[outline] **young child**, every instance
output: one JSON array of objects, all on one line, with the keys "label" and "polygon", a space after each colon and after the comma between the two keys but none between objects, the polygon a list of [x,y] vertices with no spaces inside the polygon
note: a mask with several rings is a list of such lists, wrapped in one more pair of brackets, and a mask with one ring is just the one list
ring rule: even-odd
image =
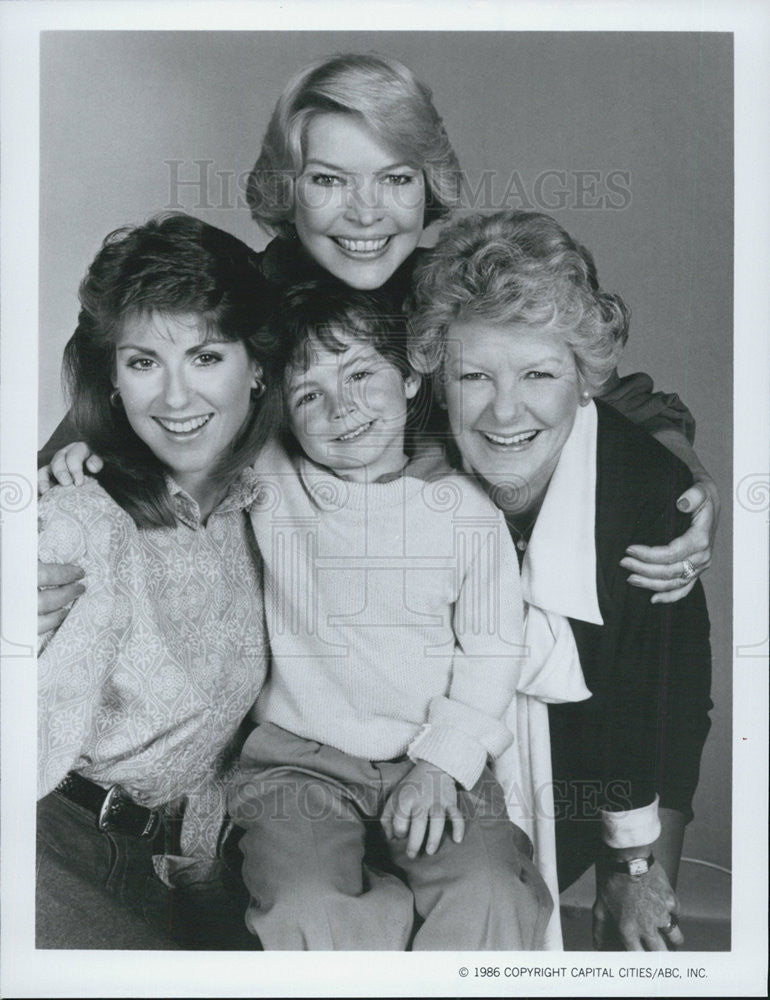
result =
[{"label": "young child", "polygon": [[[262,275],[272,284],[283,288],[298,281],[330,275],[345,286],[370,291],[385,308],[401,309],[416,264],[428,251],[420,248],[424,228],[462,204],[463,180],[460,165],[428,87],[397,59],[376,53],[347,53],[319,59],[303,68],[288,81],[272,113],[257,160],[248,180],[247,197],[252,215],[262,229],[276,236],[260,255]],[[658,438],[690,466],[698,483],[680,498],[681,509],[693,513],[693,524],[685,536],[662,549],[634,545],[623,562],[631,583],[657,592],[654,601],[679,599],[693,587],[696,577],[708,566],[719,506],[716,488],[691,447],[695,421],[676,395],[653,391],[651,378],[641,372],[607,381],[602,398]],[[63,485],[81,482],[84,462],[92,473],[99,470],[99,457],[88,453],[73,422],[66,417],[39,454],[39,464],[45,466],[40,488],[48,487],[51,476]],[[38,626],[42,632],[62,621],[77,575],[73,567],[41,567]],[[688,580],[672,578],[672,565],[688,559]]]},{"label": "young child", "polygon": [[244,878],[252,899],[246,922],[267,949],[418,949],[535,949],[541,947],[553,901],[532,861],[529,839],[508,820],[503,794],[488,765],[514,740],[501,718],[515,694],[522,667],[522,612],[517,561],[503,518],[475,484],[444,466],[440,450],[409,460],[404,437],[421,382],[408,365],[402,321],[379,316],[369,296],[314,283],[288,293],[278,320],[286,361],[280,390],[285,442],[264,448],[256,466],[264,487],[252,510],[252,522],[264,560],[266,612],[272,657],[268,681],[255,709],[259,725],[248,739],[228,804],[234,821],[243,828]]}]

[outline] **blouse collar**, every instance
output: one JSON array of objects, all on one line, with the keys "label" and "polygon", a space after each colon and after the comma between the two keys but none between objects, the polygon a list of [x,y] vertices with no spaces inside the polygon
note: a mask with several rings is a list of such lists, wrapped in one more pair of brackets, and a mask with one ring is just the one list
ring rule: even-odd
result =
[{"label": "blouse collar", "polygon": [[565,443],[547,490],[524,557],[522,568],[522,589],[524,600],[545,610],[598,625],[604,624],[599,607],[596,580],[596,547],[595,543],[597,410],[592,400],[587,406],[579,406],[570,435]]},{"label": "blouse collar", "polygon": [[[216,506],[210,516],[246,509],[254,502],[259,491],[259,480],[253,468],[247,466],[230,485],[226,495]],[[178,485],[170,475],[166,475],[166,483],[175,513],[180,520],[189,527],[195,529],[199,528],[201,523],[200,509],[197,501]]]}]

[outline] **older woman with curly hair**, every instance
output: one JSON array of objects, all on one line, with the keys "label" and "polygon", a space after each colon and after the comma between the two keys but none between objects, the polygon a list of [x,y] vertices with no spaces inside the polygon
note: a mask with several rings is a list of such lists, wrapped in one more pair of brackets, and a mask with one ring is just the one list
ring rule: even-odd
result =
[{"label": "older woman with curly hair", "polygon": [[[614,368],[627,336],[628,312],[621,299],[600,289],[592,256],[548,216],[534,213],[508,212],[460,219],[447,229],[417,278],[411,361],[422,373],[434,373],[451,430],[455,463],[477,477],[504,513],[522,563],[522,584],[527,610],[527,638],[533,657],[555,664],[579,657],[587,689],[580,700],[548,708],[553,785],[537,800],[545,811],[552,787],[556,819],[559,884],[563,889],[595,862],[598,878],[593,930],[597,946],[660,950],[683,943],[675,886],[685,824],[692,818],[691,801],[697,783],[701,751],[708,729],[710,670],[709,622],[700,582],[679,602],[652,604],[644,591],[628,585],[619,563],[630,542],[661,545],[683,526],[675,500],[693,480],[687,467],[655,440],[596,398]],[[510,789],[509,758],[498,761],[498,776]]]}]

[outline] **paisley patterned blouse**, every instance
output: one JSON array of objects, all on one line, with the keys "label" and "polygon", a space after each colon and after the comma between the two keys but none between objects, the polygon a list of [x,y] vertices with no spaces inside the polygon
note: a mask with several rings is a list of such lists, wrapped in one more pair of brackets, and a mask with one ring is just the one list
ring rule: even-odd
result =
[{"label": "paisley patterned blouse", "polygon": [[118,782],[140,804],[183,812],[181,852],[187,856],[213,858],[224,814],[223,794],[238,727],[260,691],[266,671],[265,638],[260,561],[246,511],[258,490],[255,473],[247,468],[203,527],[196,502],[169,480],[179,522],[177,528],[139,529],[129,515],[90,477],[82,487],[53,488],[39,500],[39,554],[41,561],[77,563],[84,568],[86,589],[56,632],[45,635],[39,661],[38,795],[48,794],[71,769],[106,788]]}]

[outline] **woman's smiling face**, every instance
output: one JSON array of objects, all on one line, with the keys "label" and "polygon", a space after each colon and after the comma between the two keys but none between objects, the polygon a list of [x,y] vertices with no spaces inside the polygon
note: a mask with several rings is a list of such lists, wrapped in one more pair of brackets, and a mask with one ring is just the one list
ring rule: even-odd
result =
[{"label": "woman's smiling face", "polygon": [[537,509],[571,430],[580,400],[580,381],[573,354],[562,334],[549,328],[514,324],[499,325],[482,319],[453,323],[447,334],[447,352],[444,370],[446,401],[451,428],[466,467],[507,497],[505,506],[512,514]]},{"label": "woman's smiling face", "polygon": [[308,125],[303,170],[296,183],[294,222],[300,241],[317,263],[351,288],[370,290],[381,287],[417,246],[423,231],[425,204],[425,185],[422,171],[400,159],[398,154],[387,148],[363,122],[348,114],[328,113],[315,116]]},{"label": "woman's smiling face", "polygon": [[116,344],[116,384],[126,416],[132,428],[163,464],[177,483],[195,498],[244,426],[251,412],[251,390],[258,374],[257,367],[241,341],[225,341],[207,331],[195,313],[152,313],[133,317],[124,323]]}]

